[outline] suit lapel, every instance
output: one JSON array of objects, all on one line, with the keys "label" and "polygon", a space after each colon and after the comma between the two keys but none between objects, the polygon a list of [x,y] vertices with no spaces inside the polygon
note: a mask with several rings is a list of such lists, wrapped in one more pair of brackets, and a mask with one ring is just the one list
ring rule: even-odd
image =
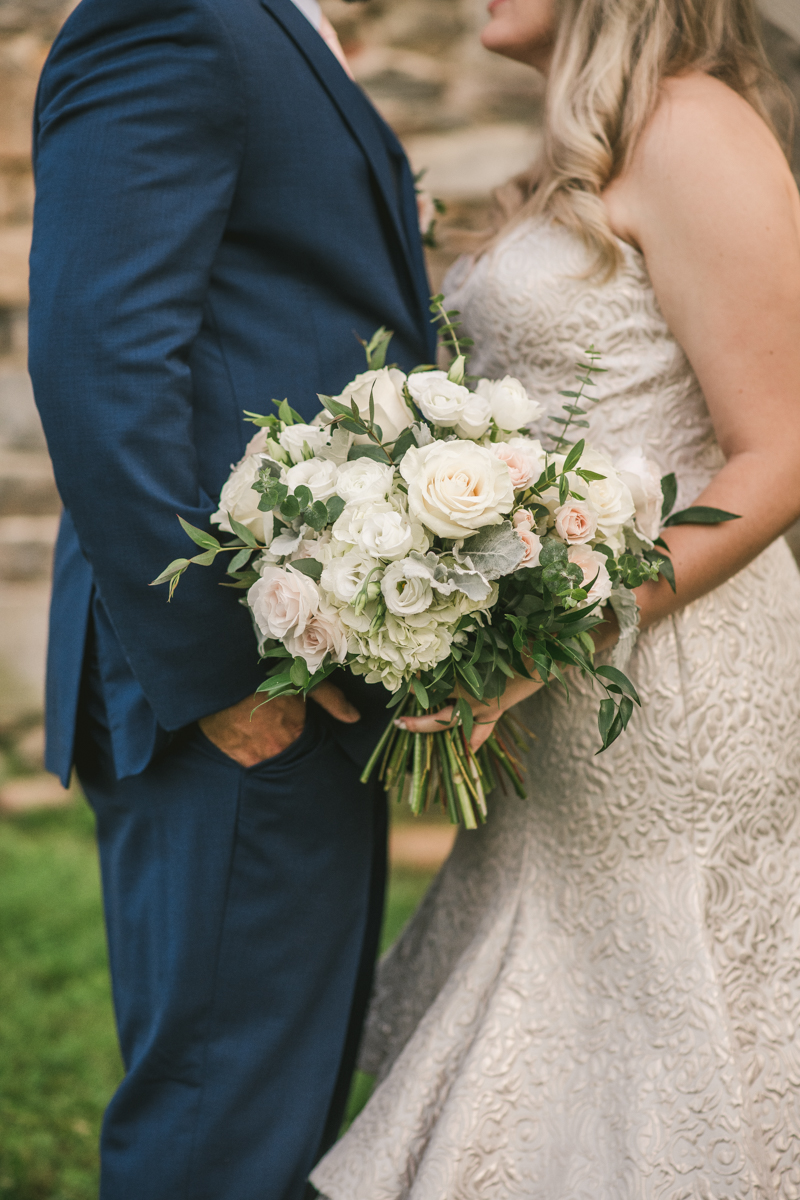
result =
[{"label": "suit lapel", "polygon": [[376,116],[363,93],[347,76],[319,35],[291,0],[260,0],[261,4],[280,24],[307,60],[327,91],[349,129],[360,145],[373,171],[390,215],[394,229],[411,268],[411,255],[403,220],[399,210],[398,188],[388,150],[377,123]]}]

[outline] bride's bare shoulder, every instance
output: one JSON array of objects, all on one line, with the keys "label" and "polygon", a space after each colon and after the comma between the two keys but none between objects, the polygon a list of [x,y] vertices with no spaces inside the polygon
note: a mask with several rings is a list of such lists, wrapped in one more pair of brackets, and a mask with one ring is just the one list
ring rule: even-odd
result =
[{"label": "bride's bare shoulder", "polygon": [[734,211],[736,207],[772,195],[793,207],[797,202],[797,192],[786,159],[772,130],[754,108],[728,85],[699,71],[664,80],[654,113],[647,124],[622,175],[609,188],[605,197],[613,229],[626,239],[639,243],[638,228],[666,209],[711,207],[719,218],[725,208]]}]

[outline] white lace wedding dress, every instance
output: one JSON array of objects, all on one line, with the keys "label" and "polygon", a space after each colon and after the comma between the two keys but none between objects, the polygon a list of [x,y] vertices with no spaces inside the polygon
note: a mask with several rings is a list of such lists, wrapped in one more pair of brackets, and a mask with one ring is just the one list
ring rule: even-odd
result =
[{"label": "white lace wedding dress", "polygon": [[[569,703],[554,687],[522,705],[523,721],[539,736],[528,756],[528,800],[494,793],[487,826],[463,832],[413,921],[381,966],[361,1065],[381,1079],[367,1108],[311,1177],[330,1200],[796,1200],[800,1195],[800,575],[782,539],[727,584],[642,635],[628,668],[644,702],[627,733],[597,758],[596,697],[577,687]],[[641,255],[624,246],[625,268],[604,286],[580,278],[588,262],[582,244],[566,230],[540,220],[522,226],[470,272],[461,264],[450,280],[449,306],[459,308],[477,347],[471,370],[489,376],[516,375],[553,412],[559,409],[558,389],[573,386],[574,366],[590,343],[603,353],[600,399],[591,416],[591,441],[614,456],[637,446],[680,480],[679,506],[690,504],[723,462],[698,382],[660,313]]]}]

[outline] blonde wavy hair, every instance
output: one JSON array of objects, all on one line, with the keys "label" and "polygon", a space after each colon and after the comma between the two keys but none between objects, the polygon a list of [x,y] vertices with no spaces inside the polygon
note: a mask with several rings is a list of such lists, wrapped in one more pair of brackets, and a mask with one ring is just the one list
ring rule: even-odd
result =
[{"label": "blonde wavy hair", "polygon": [[557,32],[547,87],[543,154],[532,167],[495,192],[491,227],[474,250],[483,253],[515,224],[528,217],[547,212],[559,223],[575,230],[597,256],[593,272],[609,278],[621,261],[621,252],[609,226],[601,193],[624,170],[656,105],[663,79],[697,69],[724,82],[751,104],[781,140],[787,156],[792,127],[791,98],[770,67],[760,39],[760,23],[753,0],[558,0]]}]

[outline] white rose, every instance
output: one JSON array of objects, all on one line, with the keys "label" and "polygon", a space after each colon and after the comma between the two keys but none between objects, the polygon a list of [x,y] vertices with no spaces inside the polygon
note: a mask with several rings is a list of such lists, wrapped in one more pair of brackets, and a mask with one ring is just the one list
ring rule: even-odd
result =
[{"label": "white rose", "polygon": [[390,564],[383,578],[381,588],[388,610],[400,617],[424,612],[431,606],[433,595],[429,572],[422,566],[409,559]]},{"label": "white rose", "polygon": [[499,429],[509,432],[519,430],[538,418],[542,412],[542,408],[538,401],[531,398],[521,383],[510,375],[498,380],[480,379],[477,389],[478,393],[488,399],[491,408],[492,416]]},{"label": "white rose", "polygon": [[332,559],[324,567],[320,580],[321,586],[341,603],[350,605],[361,589],[368,575],[372,574],[376,595],[379,588],[380,568],[379,562],[358,550],[352,550],[341,556]]},{"label": "white rose", "polygon": [[[618,473],[611,461],[602,453],[590,449],[583,452],[578,467],[603,475],[602,479],[593,481],[587,485],[586,491],[587,499],[597,515],[597,526],[601,534],[611,537],[624,525],[631,521],[634,514],[634,504],[630,490]],[[581,481],[576,480],[576,490],[583,490],[580,486]]]},{"label": "white rose", "polygon": [[[349,408],[354,399],[362,419],[369,420],[370,394],[374,403],[374,421],[380,426],[384,442],[393,442],[411,423],[413,419],[402,392],[406,377],[398,368],[383,368],[358,374],[335,399]],[[372,440],[366,435],[358,435],[354,441],[361,444]]]},{"label": "white rose", "polygon": [[597,530],[597,515],[590,504],[584,501],[570,500],[555,509],[555,530],[559,537],[568,544],[572,545],[588,542],[594,535]]},{"label": "white rose", "polygon": [[330,443],[330,438],[328,430],[315,426],[303,424],[297,424],[292,426],[288,426],[279,434],[279,441],[282,448],[287,453],[294,464],[302,462],[305,457],[304,447],[307,446],[313,454]]},{"label": "white rose", "polygon": [[273,532],[273,517],[271,512],[263,513],[257,508],[262,495],[253,490],[252,486],[257,480],[263,461],[257,453],[244,458],[233,471],[223,487],[220,498],[220,508],[210,518],[212,524],[216,524],[224,531],[233,533],[228,514],[244,526],[260,541],[267,545],[271,543]]},{"label": "white rose", "polygon": [[459,422],[455,427],[455,431],[458,436],[465,439],[476,440],[482,437],[488,429],[491,422],[491,408],[487,398],[474,392],[470,392],[463,409]]},{"label": "white rose", "polygon": [[619,474],[630,490],[635,508],[635,522],[637,530],[649,541],[653,541],[660,535],[663,498],[660,470],[654,462],[644,457],[640,448],[622,458],[618,465]]},{"label": "white rose", "polygon": [[569,561],[579,566],[583,573],[583,581],[581,586],[587,586],[594,580],[593,585],[588,591],[586,604],[591,604],[598,600],[602,604],[610,596],[612,589],[612,583],[607,569],[605,556],[585,545],[572,545],[568,551]]},{"label": "white rose", "polygon": [[289,632],[300,634],[319,607],[320,598],[317,586],[307,575],[293,569],[267,565],[262,570],[261,576],[250,588],[247,595],[247,601],[259,629],[267,637],[283,640]]},{"label": "white rose", "polygon": [[470,442],[435,442],[428,446],[409,449],[401,462],[400,471],[408,486],[408,501],[410,514],[440,537],[456,539],[466,537],[484,526],[500,523],[513,504],[514,490],[507,465],[487,449]]},{"label": "white rose", "polygon": [[336,611],[332,606],[321,605],[305,624],[302,630],[288,633],[284,639],[285,646],[294,657],[300,657],[305,661],[310,673],[315,674],[328,654],[334,662],[343,663],[346,659],[348,648],[347,633]]},{"label": "white rose", "polygon": [[379,500],[384,500],[391,488],[394,478],[394,472],[391,466],[382,464],[368,458],[361,458],[344,464],[340,467],[337,482],[336,492],[346,503]]},{"label": "white rose", "polygon": [[426,418],[438,426],[449,427],[457,425],[464,414],[470,394],[467,388],[449,380],[445,371],[431,371],[414,373],[408,377],[408,389],[418,407]]},{"label": "white rose", "polygon": [[426,551],[430,543],[420,523],[409,520],[404,497],[399,493],[387,500],[348,504],[331,529],[334,541],[356,547],[363,554],[387,559],[402,558],[411,549]]},{"label": "white rose", "polygon": [[414,538],[410,522],[404,514],[395,510],[386,511],[375,509],[366,517],[360,530],[359,547],[368,554],[377,558],[393,560],[404,557],[414,546]]},{"label": "white rose", "polygon": [[335,463],[327,460],[313,458],[297,463],[284,472],[284,481],[293,493],[301,485],[307,487],[311,492],[313,501],[325,501],[336,493],[336,489],[338,469]]}]

